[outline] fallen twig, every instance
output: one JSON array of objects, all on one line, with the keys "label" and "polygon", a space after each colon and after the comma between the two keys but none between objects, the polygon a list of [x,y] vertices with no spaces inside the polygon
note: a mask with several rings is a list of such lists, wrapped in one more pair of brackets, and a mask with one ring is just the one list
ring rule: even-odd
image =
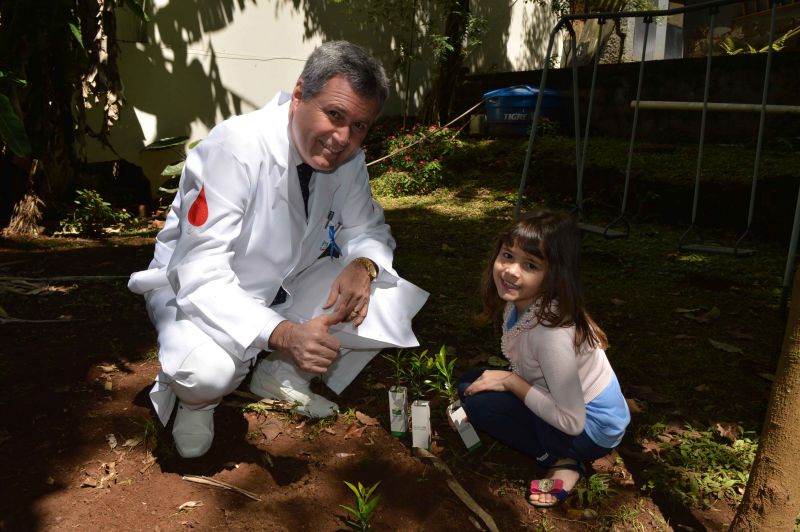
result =
[{"label": "fallen twig", "polygon": [[436,469],[443,472],[447,475],[447,483],[450,488],[462,502],[482,520],[491,532],[500,532],[492,516],[479,505],[460,484],[455,478],[448,466],[440,459],[425,449],[415,447],[413,450],[414,454],[418,457],[427,459],[431,461]]},{"label": "fallen twig", "polygon": [[11,323],[56,323],[65,322],[84,321],[81,319],[68,318],[56,319],[22,319],[14,318],[8,317],[10,318],[0,318],[0,325]]},{"label": "fallen twig", "polygon": [[187,475],[182,476],[183,480],[200,484],[208,485],[234,491],[256,501],[261,501],[261,499],[254,493],[221,481],[216,480],[205,476]]}]

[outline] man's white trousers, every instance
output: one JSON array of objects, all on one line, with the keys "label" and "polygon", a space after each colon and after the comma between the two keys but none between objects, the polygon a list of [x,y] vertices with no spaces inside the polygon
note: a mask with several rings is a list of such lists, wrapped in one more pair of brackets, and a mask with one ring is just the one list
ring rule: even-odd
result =
[{"label": "man's white trousers", "polygon": [[[257,347],[247,348],[243,360],[226,351],[189,320],[177,306],[173,289],[168,284],[145,293],[149,316],[158,331],[159,360],[162,368],[149,395],[162,424],[167,423],[174,408],[176,397],[190,410],[213,409],[223,397],[237,388],[245,378],[260,351]],[[322,379],[331,390],[339,395],[383,347],[411,347],[419,344],[411,329],[411,318],[417,313],[428,297],[428,293],[401,278],[390,286],[374,286],[367,319],[356,331],[349,323],[332,327],[331,332],[343,342],[339,356]],[[332,282],[341,269],[339,263],[322,260],[312,267],[314,275],[305,276],[305,282],[294,293],[293,302],[281,312],[293,321],[303,322],[319,314]],[[296,374],[306,381],[315,375],[299,370],[288,355],[275,352],[261,362],[270,374],[277,375]]]}]

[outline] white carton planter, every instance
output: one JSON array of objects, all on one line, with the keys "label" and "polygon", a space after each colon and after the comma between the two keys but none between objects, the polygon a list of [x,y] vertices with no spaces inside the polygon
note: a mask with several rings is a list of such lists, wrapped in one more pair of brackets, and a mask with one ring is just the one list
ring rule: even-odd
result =
[{"label": "white carton planter", "polygon": [[407,388],[403,386],[394,386],[388,390],[389,406],[390,430],[392,435],[401,437],[406,435],[408,431],[408,411]]},{"label": "white carton planter", "polygon": [[467,419],[466,413],[458,400],[447,407],[447,414],[453,426],[459,434],[468,451],[472,451],[481,445],[480,439],[475,429]]},{"label": "white carton planter", "polygon": [[412,403],[411,410],[412,434],[412,447],[422,448],[426,450],[430,450],[431,444],[431,434],[430,411],[429,401],[425,400],[416,400]]}]

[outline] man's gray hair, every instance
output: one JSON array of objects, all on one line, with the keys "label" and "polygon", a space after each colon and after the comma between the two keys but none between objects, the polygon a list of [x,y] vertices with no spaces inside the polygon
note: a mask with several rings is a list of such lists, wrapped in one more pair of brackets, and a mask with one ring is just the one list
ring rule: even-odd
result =
[{"label": "man's gray hair", "polygon": [[389,88],[388,79],[382,66],[365,48],[346,41],[329,41],[316,48],[310,55],[300,76],[302,83],[302,97],[304,101],[313,97],[322,90],[327,81],[334,76],[341,75],[349,81],[356,93],[363,97],[375,99],[381,109],[388,96]]}]

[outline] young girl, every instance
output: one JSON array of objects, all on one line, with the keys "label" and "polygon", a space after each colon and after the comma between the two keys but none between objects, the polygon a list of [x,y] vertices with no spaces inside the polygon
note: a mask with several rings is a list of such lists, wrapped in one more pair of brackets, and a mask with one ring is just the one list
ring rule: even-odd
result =
[{"label": "young girl", "polygon": [[563,213],[544,210],[522,216],[499,236],[493,257],[484,276],[482,291],[486,317],[503,317],[502,352],[510,362],[510,371],[490,370],[469,372],[461,379],[458,389],[470,422],[496,439],[536,460],[539,465],[549,469],[546,478],[532,481],[528,502],[537,507],[551,507],[563,501],[582,475],[581,462],[590,462],[607,454],[620,443],[630,419],[629,411],[618,382],[604,351],[607,346],[607,336],[585,311],[579,274],[580,236],[572,217]]}]

